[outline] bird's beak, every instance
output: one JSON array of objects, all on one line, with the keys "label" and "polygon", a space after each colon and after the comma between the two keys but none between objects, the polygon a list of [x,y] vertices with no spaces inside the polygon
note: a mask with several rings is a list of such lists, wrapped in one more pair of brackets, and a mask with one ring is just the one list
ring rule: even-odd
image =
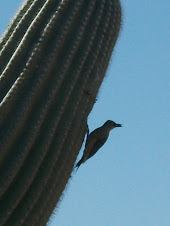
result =
[{"label": "bird's beak", "polygon": [[122,124],[116,124],[115,127],[122,127]]}]

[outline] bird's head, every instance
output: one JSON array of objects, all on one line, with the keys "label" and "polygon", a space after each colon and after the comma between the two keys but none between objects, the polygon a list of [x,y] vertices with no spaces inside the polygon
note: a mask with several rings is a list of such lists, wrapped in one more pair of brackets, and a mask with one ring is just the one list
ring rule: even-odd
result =
[{"label": "bird's head", "polygon": [[120,124],[118,124],[111,120],[107,120],[104,124],[103,126],[108,128],[110,130],[116,127],[122,127],[122,125]]}]

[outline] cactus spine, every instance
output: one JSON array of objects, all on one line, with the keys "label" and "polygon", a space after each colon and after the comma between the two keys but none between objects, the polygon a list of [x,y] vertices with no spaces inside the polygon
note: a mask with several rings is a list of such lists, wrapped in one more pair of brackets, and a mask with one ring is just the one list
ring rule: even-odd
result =
[{"label": "cactus spine", "polygon": [[72,171],[76,157],[82,144],[86,128],[87,117],[93,106],[97,93],[102,81],[114,46],[119,32],[121,19],[120,0],[26,0],[2,37],[0,44],[0,198],[1,202],[0,217],[0,225],[45,225],[63,191]]}]

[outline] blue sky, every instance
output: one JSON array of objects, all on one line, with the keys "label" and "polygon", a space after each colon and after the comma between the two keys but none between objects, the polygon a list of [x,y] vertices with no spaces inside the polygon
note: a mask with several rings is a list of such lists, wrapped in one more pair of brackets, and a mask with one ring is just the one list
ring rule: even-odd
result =
[{"label": "blue sky", "polygon": [[[170,225],[170,220],[168,213],[170,200],[168,194],[169,183],[168,182],[169,176],[170,124],[170,70],[169,61],[170,43],[169,39],[170,35],[168,31],[170,19],[169,14],[170,4],[170,0],[145,0],[141,1],[135,0],[131,1],[125,0],[121,0],[123,12],[123,26],[103,83],[98,96],[98,100],[90,114],[88,122],[90,131],[102,125],[106,120],[110,119],[123,124],[123,127],[111,131],[110,136],[107,142],[97,154],[80,167],[76,174],[72,175],[61,201],[59,207],[52,216],[48,226],[53,226],[57,225],[62,226],[166,226]],[[21,0],[7,0],[1,1],[0,13],[1,17],[0,28],[0,33],[3,32],[9,20],[16,11]],[[82,149],[79,156],[81,158]]]}]

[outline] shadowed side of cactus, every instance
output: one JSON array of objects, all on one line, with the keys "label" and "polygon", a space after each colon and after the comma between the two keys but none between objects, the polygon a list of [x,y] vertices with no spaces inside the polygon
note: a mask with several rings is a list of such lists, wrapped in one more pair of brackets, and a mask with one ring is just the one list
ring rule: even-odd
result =
[{"label": "shadowed side of cactus", "polygon": [[119,0],[73,0],[27,0],[13,20],[4,34],[0,43],[0,198],[1,202],[0,217],[0,225],[45,225],[63,191],[72,171],[74,163],[84,138],[86,130],[87,117],[93,106],[97,93],[102,81],[114,46],[120,29],[121,13]]}]

